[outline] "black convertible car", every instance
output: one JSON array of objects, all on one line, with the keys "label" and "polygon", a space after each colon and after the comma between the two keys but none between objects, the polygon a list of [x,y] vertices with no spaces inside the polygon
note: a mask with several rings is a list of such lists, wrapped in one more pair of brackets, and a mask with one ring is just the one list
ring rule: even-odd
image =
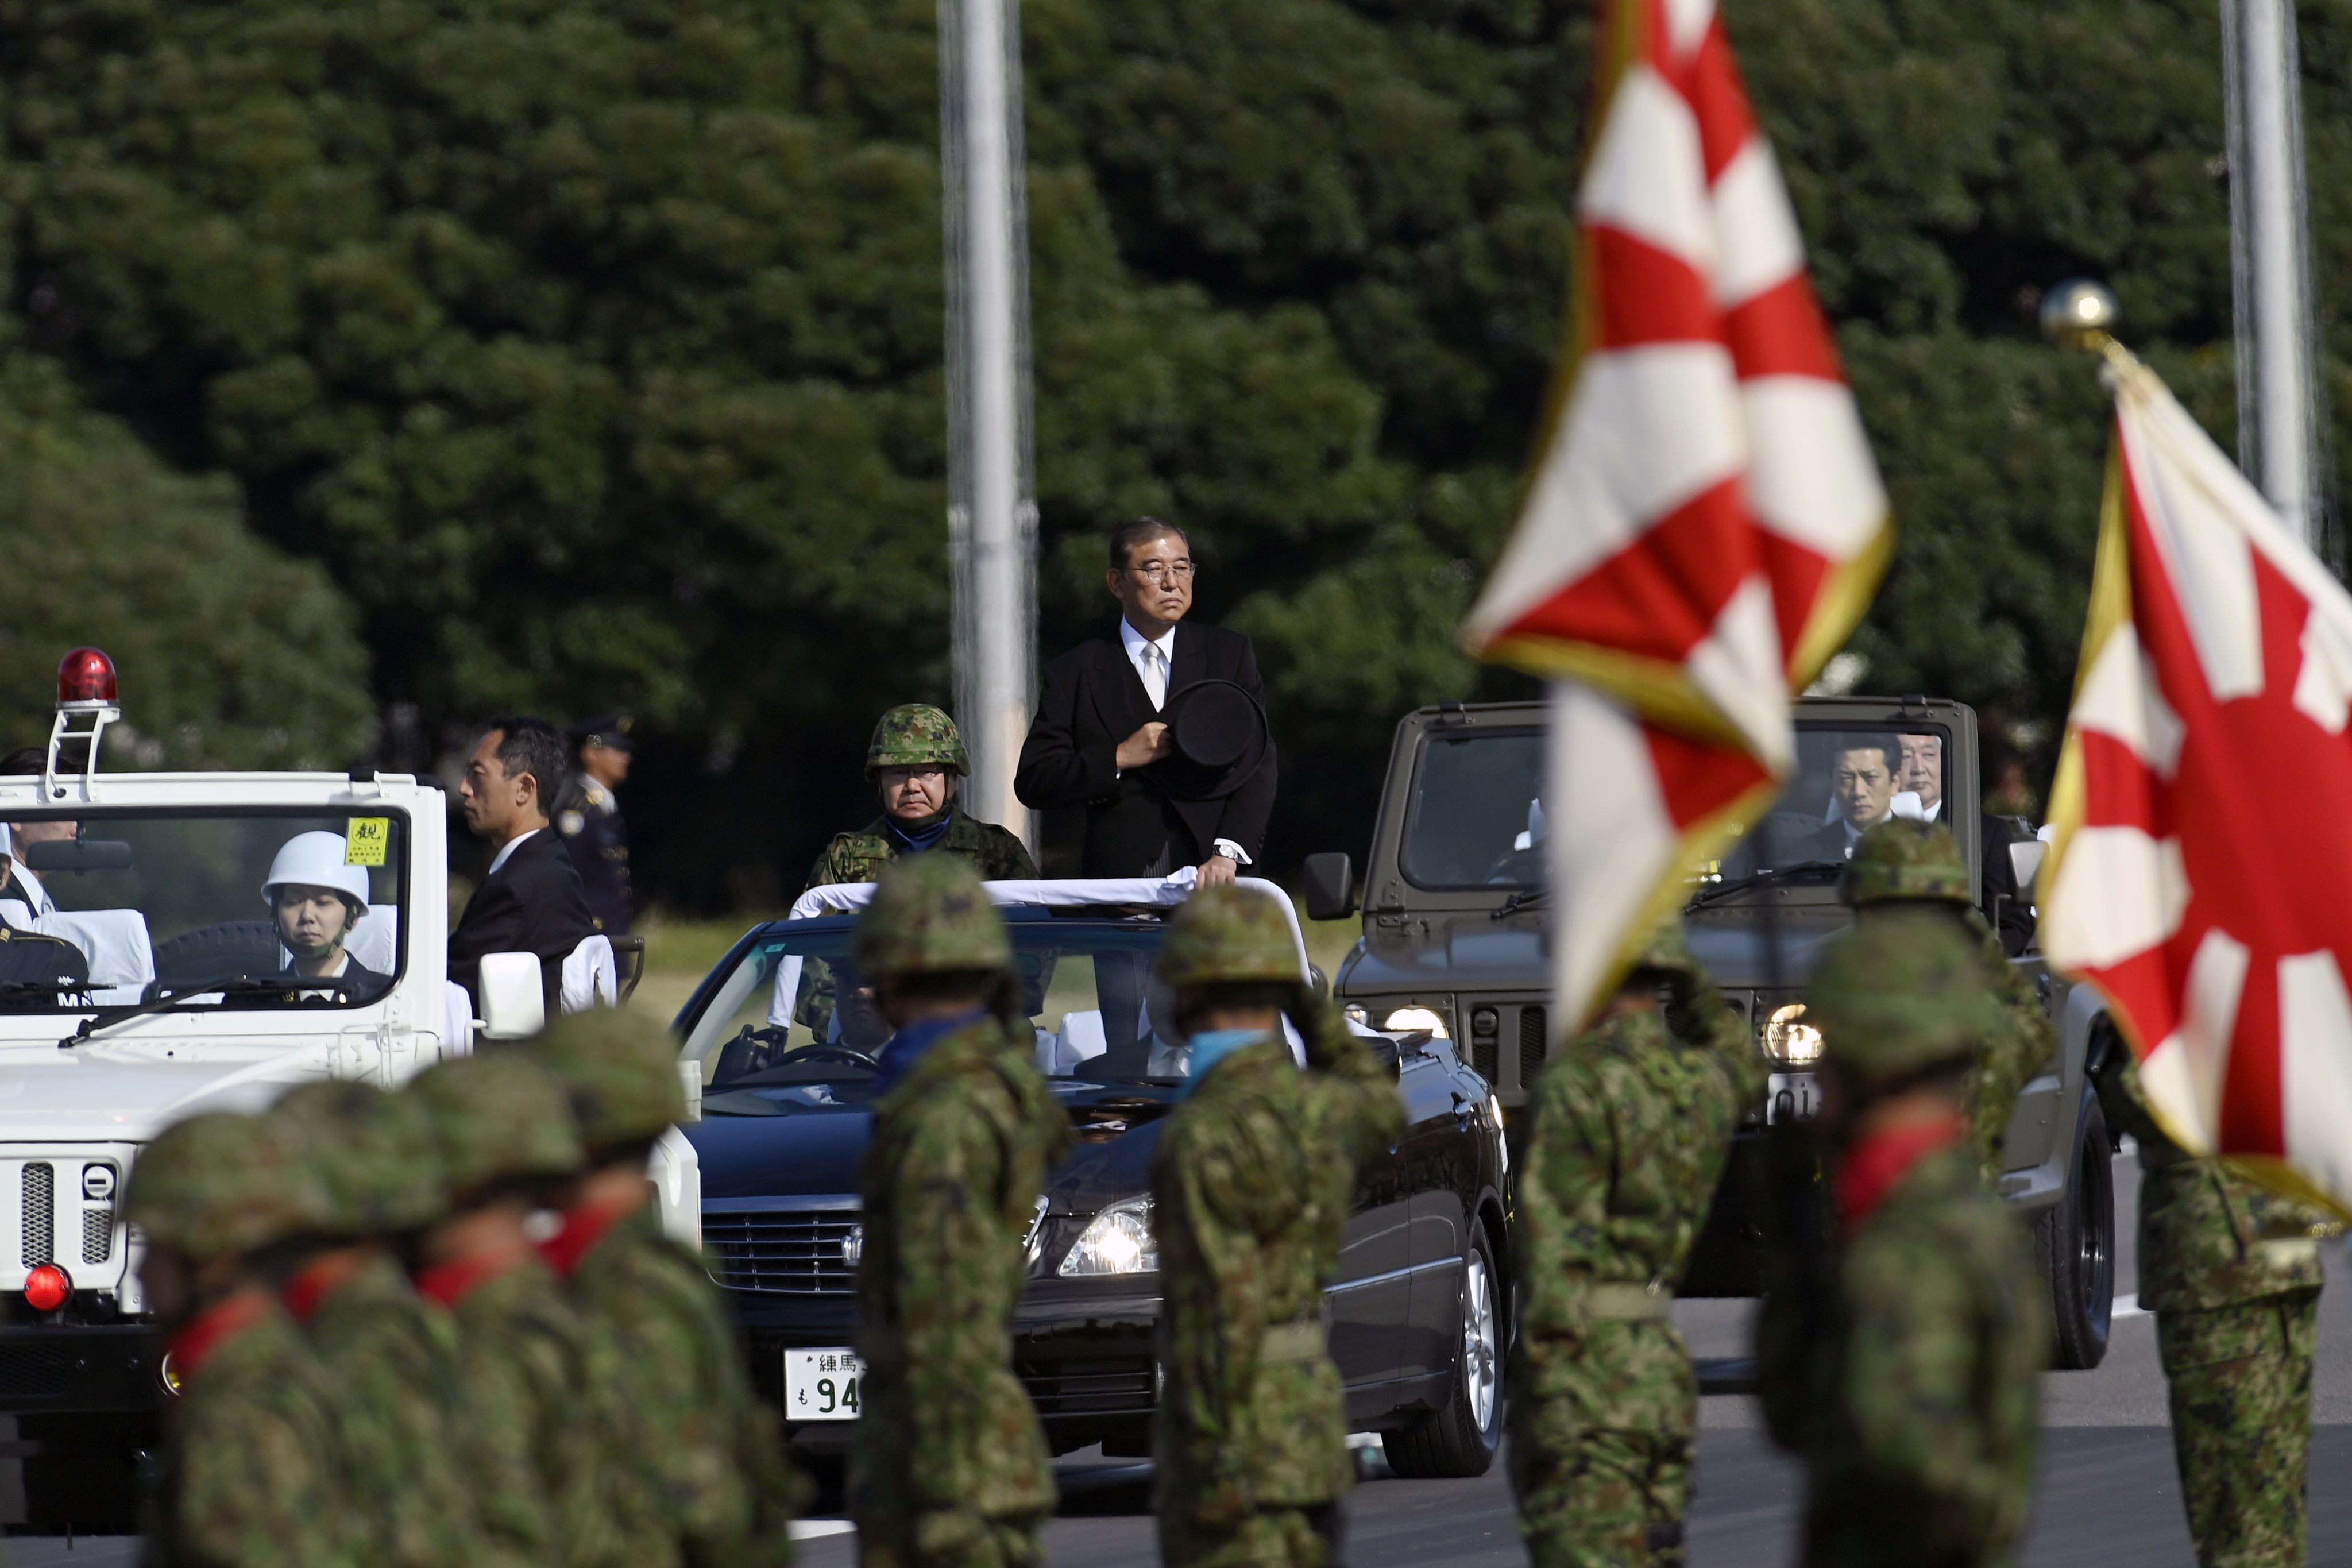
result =
[{"label": "black convertible car", "polygon": [[[887,1035],[846,957],[854,915],[838,910],[764,924],[749,932],[706,979],[677,1019],[686,1058],[702,1064],[701,1119],[684,1129],[699,1155],[705,1252],[743,1328],[761,1392],[782,1410],[791,1441],[809,1452],[842,1448],[857,1412],[855,1272],[862,1247],[856,1173],[868,1134],[873,1055]],[[1157,1377],[1153,1348],[1158,1294],[1148,1170],[1160,1121],[1179,1100],[1187,1053],[1154,1026],[1167,1010],[1149,974],[1171,905],[1106,903],[1102,884],[1005,884],[998,892],[1038,900],[1005,905],[1045,1069],[1077,1130],[1077,1150],[1039,1196],[1013,1353],[1056,1453],[1100,1444],[1112,1455],[1147,1454]],[[1498,1103],[1445,1039],[1391,1033],[1370,1041],[1394,1067],[1409,1120],[1402,1140],[1362,1169],[1327,1316],[1354,1427],[1382,1434],[1391,1467],[1407,1476],[1473,1476],[1488,1468],[1499,1434],[1499,1377],[1511,1289],[1507,1166]]]}]

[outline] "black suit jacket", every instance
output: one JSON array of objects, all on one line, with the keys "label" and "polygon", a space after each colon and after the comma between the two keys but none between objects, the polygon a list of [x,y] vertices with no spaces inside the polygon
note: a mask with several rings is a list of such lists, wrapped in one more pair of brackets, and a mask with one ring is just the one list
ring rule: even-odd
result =
[{"label": "black suit jacket", "polygon": [[562,960],[595,931],[581,879],[558,834],[542,828],[518,844],[505,864],[475,889],[448,941],[448,976],[478,1000],[479,959],[492,952],[528,952],[541,958],[549,1021],[557,1016]]},{"label": "black suit jacket", "polygon": [[[1039,708],[1022,751],[1014,786],[1020,799],[1034,809],[1087,808],[1081,874],[1090,878],[1143,875],[1166,850],[1170,870],[1207,858],[1216,838],[1231,839],[1255,859],[1260,858],[1276,787],[1276,757],[1270,746],[1264,765],[1234,794],[1214,801],[1181,801],[1168,796],[1156,765],[1120,773],[1114,758],[1118,745],[1159,715],[1117,636],[1087,642],[1051,660],[1042,671]],[[1233,680],[1263,704],[1264,691],[1250,640],[1241,633],[1186,621],[1176,629],[1169,696],[1198,680]]]}]

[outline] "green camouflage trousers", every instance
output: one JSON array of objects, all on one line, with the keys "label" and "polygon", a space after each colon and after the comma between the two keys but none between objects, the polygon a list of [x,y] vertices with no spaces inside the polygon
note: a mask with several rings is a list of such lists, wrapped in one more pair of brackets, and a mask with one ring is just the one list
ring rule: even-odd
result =
[{"label": "green camouflage trousers", "polygon": [[917,1513],[903,1530],[877,1529],[872,1520],[858,1520],[858,1561],[861,1568],[1041,1568],[1044,1560],[1039,1535],[1045,1519],[1040,1514],[992,1519],[969,1510]]},{"label": "green camouflage trousers", "polygon": [[1569,1401],[1521,1399],[1506,1406],[1510,1427],[1507,1460],[1522,1533],[1536,1568],[1677,1568],[1683,1563],[1682,1522],[1689,1502],[1695,1442],[1688,1424],[1669,1420],[1647,1431],[1591,1427]]},{"label": "green camouflage trousers", "polygon": [[2307,1290],[2216,1310],[2158,1312],[2158,1351],[2168,1383],[2171,1424],[2189,1527],[2201,1568],[2300,1568],[2305,1558],[2305,1510],[2317,1292]]},{"label": "green camouflage trousers", "polygon": [[1227,1528],[1213,1528],[1161,1515],[1160,1533],[1163,1563],[1170,1568],[1325,1568],[1339,1560],[1340,1504],[1332,1503],[1311,1509],[1269,1507],[1254,1510],[1242,1522]]}]

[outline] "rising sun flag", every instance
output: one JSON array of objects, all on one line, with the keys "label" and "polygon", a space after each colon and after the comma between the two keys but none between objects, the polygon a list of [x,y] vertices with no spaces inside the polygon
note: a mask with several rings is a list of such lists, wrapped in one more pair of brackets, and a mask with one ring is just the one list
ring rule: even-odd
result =
[{"label": "rising sun flag", "polygon": [[2053,849],[2040,885],[2042,943],[2052,965],[2092,982],[2108,999],[2166,1131],[2191,1152],[2240,1156],[2289,1189],[2352,1204],[2352,823],[2337,806],[2352,796],[2352,599],[2148,369],[2111,346],[2116,429],[2076,691],[2052,796]]},{"label": "rising sun flag", "polygon": [[1611,0],[1604,26],[1578,205],[1569,348],[1557,378],[1512,538],[1465,630],[1474,653],[1554,679],[1546,790],[1555,974],[1561,1016],[1580,1020],[1613,978],[1640,931],[1680,898],[1683,880],[1767,800],[1793,757],[1790,701],[1843,641],[1874,593],[1891,547],[1885,496],[1805,268],[1801,238],[1770,148],[1758,129],[1713,0]]}]

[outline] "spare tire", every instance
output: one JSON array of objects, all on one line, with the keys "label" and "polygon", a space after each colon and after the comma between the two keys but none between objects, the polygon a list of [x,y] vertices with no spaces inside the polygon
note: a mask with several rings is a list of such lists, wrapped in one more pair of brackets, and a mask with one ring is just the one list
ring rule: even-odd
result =
[{"label": "spare tire", "polygon": [[153,944],[156,984],[170,987],[240,978],[276,976],[283,967],[280,946],[274,926],[268,921],[239,921],[198,927]]}]

